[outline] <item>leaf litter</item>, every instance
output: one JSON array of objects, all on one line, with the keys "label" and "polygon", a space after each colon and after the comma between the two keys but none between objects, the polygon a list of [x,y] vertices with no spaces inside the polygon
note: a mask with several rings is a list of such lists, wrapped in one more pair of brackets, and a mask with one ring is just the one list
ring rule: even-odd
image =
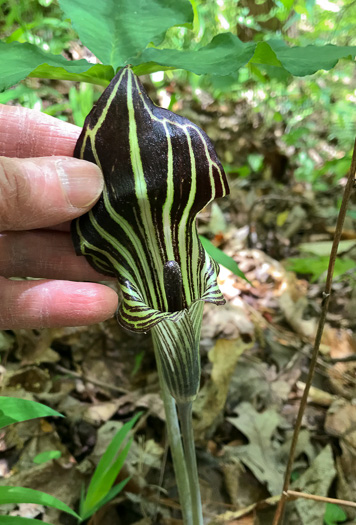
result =
[{"label": "leaf litter", "polygon": [[[206,208],[201,215],[201,233],[236,261],[250,283],[243,280],[222,266],[218,281],[228,303],[219,309],[206,304],[201,341],[202,369],[201,389],[194,408],[194,422],[204,513],[208,524],[270,525],[281,488],[297,411],[308,368],[309,358],[322,301],[324,263],[332,238],[340,186],[334,194],[313,191],[311,186],[294,179],[289,150],[283,150],[278,125],[268,130],[256,124],[256,113],[245,103],[218,105],[210,99],[202,109],[187,90],[178,110],[202,126],[215,141],[218,154],[229,165],[249,165],[250,179],[238,179],[231,173],[232,189],[230,198]],[[122,331],[113,319],[96,326],[35,331],[25,330],[0,332],[1,369],[1,396],[12,396],[44,402],[67,417],[25,422],[9,427],[0,433],[0,485],[25,486],[50,493],[77,509],[82,483],[88,483],[99,460],[115,431],[140,410],[144,411],[122,474],[131,478],[124,491],[89,520],[90,525],[121,525],[181,524],[174,474],[167,448],[163,409],[150,338]],[[355,221],[350,216],[338,259],[340,275],[335,281],[316,374],[304,417],[293,470],[293,489],[314,494],[353,500],[356,492],[356,416],[354,402],[356,389],[355,278],[349,260],[355,260]],[[299,499],[287,505],[288,524],[329,525],[335,519],[324,503]],[[57,511],[20,505],[0,511],[26,517],[33,516],[56,525],[73,525],[73,521]],[[271,157],[267,155],[266,140],[270,141],[275,156],[288,159],[287,173],[271,172]],[[62,455],[39,465],[34,462],[35,456],[50,450],[58,450]],[[355,510],[344,508],[344,522],[351,525],[356,518]]]}]

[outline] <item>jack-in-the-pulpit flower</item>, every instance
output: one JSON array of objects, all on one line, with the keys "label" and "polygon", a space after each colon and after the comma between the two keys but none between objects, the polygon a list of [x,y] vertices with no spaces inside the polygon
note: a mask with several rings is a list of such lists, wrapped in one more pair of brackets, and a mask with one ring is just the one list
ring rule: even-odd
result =
[{"label": "jack-in-the-pulpit flower", "polygon": [[156,106],[147,95],[138,79],[128,67],[116,75],[88,116],[76,146],[74,156],[94,162],[101,168],[105,179],[104,192],[91,211],[73,222],[72,235],[77,253],[84,255],[95,269],[102,273],[117,277],[121,292],[121,302],[117,316],[119,324],[132,331],[145,332],[151,330],[159,355],[168,389],[178,402],[191,401],[199,389],[200,373],[199,343],[203,300],[223,305],[224,301],[216,282],[218,267],[201,246],[196,227],[196,216],[212,199],[226,195],[228,191],[226,176],[209,139],[203,131],[187,119]]}]

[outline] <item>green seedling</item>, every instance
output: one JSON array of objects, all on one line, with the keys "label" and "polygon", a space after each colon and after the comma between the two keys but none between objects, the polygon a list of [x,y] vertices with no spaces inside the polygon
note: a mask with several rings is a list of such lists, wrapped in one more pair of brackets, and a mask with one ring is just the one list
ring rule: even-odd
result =
[{"label": "green seedling", "polygon": [[[63,502],[51,495],[44,492],[23,487],[16,487],[0,486],[0,505],[31,503],[51,507],[67,513],[76,518],[79,523],[87,519],[91,516],[105,504],[114,498],[124,487],[129,480],[129,478],[114,486],[115,481],[123,465],[132,444],[132,439],[127,440],[128,434],[141,415],[139,412],[117,432],[100,461],[90,482],[86,495],[83,489],[80,505],[79,515]],[[33,401],[2,396],[0,400],[0,429],[4,428],[11,424],[41,417],[64,417],[60,413],[42,404]],[[39,520],[14,516],[0,516],[0,525],[35,525]],[[37,455],[34,459],[35,463],[40,464],[50,460],[59,458],[61,455],[60,451],[52,450]],[[51,525],[42,521],[46,525]]]},{"label": "green seedling", "polygon": [[138,413],[117,432],[98,464],[93,475],[86,493],[86,495],[83,489],[79,511],[80,517],[79,522],[86,520],[104,505],[113,499],[125,486],[129,479],[128,478],[115,485],[113,485],[124,463],[130,449],[132,442],[132,438],[128,440],[127,439],[129,433],[142,413]]},{"label": "green seedling", "polygon": [[[47,417],[52,416],[59,417],[63,417],[60,413],[42,404],[32,401],[2,396],[0,399],[0,428],[2,429],[11,424],[25,421],[40,417]],[[29,503],[42,505],[51,507],[67,513],[79,519],[79,515],[75,512],[67,505],[53,496],[43,492],[23,487],[0,486],[0,505]],[[33,525],[39,521],[37,520],[15,516],[0,516],[0,525]]]}]

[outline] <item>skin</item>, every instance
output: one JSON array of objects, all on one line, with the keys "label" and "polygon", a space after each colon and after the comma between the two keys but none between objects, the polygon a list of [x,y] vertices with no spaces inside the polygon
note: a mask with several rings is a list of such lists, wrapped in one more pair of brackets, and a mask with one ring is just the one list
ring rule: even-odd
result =
[{"label": "skin", "polygon": [[[70,221],[88,211],[98,199],[103,187],[102,175],[98,167],[89,162],[72,158],[74,147],[81,130],[80,128],[38,112],[24,108],[0,105],[0,329],[33,328],[89,325],[112,317],[117,307],[117,294],[107,286],[87,281],[109,280],[92,269],[84,258],[75,255],[69,232]],[[34,277],[42,280],[30,281],[8,280],[12,277]]]}]

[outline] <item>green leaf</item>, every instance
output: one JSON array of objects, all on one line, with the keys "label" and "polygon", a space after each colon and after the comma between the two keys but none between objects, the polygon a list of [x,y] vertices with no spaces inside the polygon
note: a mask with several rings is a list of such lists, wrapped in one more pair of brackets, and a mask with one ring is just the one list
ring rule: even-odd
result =
[{"label": "green leaf", "polygon": [[348,210],[347,213],[348,216],[355,220],[356,220],[356,210]]},{"label": "green leaf", "polygon": [[8,425],[40,417],[45,417],[52,416],[63,417],[60,413],[42,404],[33,401],[16,398],[0,396],[0,429]]},{"label": "green leaf", "polygon": [[275,53],[267,42],[258,42],[254,55],[251,61],[251,63],[261,64],[273,66],[282,67],[281,62],[277,58]]},{"label": "green leaf", "polygon": [[131,478],[127,478],[116,485],[110,489],[106,496],[101,499],[97,504],[90,508],[84,513],[82,514],[81,512],[81,520],[86,520],[92,516],[94,514],[103,506],[114,498],[121,492],[130,479]]},{"label": "green leaf", "polygon": [[158,71],[171,71],[177,69],[174,67],[162,66],[154,62],[148,62],[132,67],[133,72],[138,76],[154,73]]},{"label": "green leaf", "polygon": [[[336,46],[329,44],[322,46],[309,45],[304,47],[297,46],[293,47],[289,47],[283,40],[270,40],[268,43],[278,59],[286,70],[295,76],[301,76],[310,75],[321,69],[328,70],[333,68],[337,63],[339,59],[351,57],[355,59],[356,53],[356,46]],[[273,65],[269,62],[264,62]]]},{"label": "green leaf", "polygon": [[87,494],[82,504],[80,513],[83,520],[88,518],[94,511],[91,509],[96,509],[99,504],[108,494],[118,474],[122,467],[131,446],[132,441],[131,439],[120,452],[120,449],[128,434],[135,424],[142,413],[140,412],[134,416],[131,420],[124,424],[122,428],[116,433],[107,449],[103,455],[97,466],[88,488]]},{"label": "green leaf", "polygon": [[112,65],[115,70],[119,67],[131,63],[129,59],[141,51],[152,41],[157,46],[163,39],[166,31],[170,26],[181,25],[193,22],[193,11],[189,0],[128,0],[60,0],[60,5],[66,15],[70,19],[81,40],[103,63]]},{"label": "green leaf", "polygon": [[47,523],[49,522],[40,521],[35,519],[26,518],[15,516],[0,516],[0,525],[37,525],[40,523],[43,525],[51,525]]},{"label": "green leaf", "polygon": [[50,450],[37,454],[33,460],[34,464],[42,464],[47,462],[53,459],[57,459],[61,457],[61,452],[58,450]]},{"label": "green leaf", "polygon": [[[329,262],[329,256],[318,256],[320,257],[297,258],[289,258],[286,262],[287,269],[301,274],[312,274],[311,282],[314,282],[324,274],[325,278]],[[355,268],[355,261],[349,258],[343,258],[337,257],[335,262],[334,273],[334,278],[342,275],[346,272]]]},{"label": "green leaf", "polygon": [[[316,241],[318,242],[306,243],[302,243],[298,245],[298,248],[302,253],[306,253],[318,256],[325,256],[330,257],[333,241]],[[356,246],[356,240],[352,239],[350,240],[343,240],[339,242],[337,250],[337,254],[341,254],[349,251]]]},{"label": "green leaf", "polygon": [[[28,488],[3,486],[4,487],[0,487],[0,504],[12,504],[29,503],[42,505],[51,507],[67,513],[77,518],[79,518],[78,514],[76,513],[67,505],[53,496],[43,492]],[[1,517],[0,522],[1,524]]]},{"label": "green leaf", "polygon": [[237,264],[232,257],[231,257],[218,248],[206,238],[202,236],[199,236],[201,242],[204,248],[208,253],[215,261],[231,271],[231,272],[249,282],[243,272],[239,269]]},{"label": "green leaf", "polygon": [[208,45],[197,50],[185,51],[170,49],[163,49],[149,48],[144,50],[141,55],[131,62],[136,66],[143,63],[155,63],[165,67],[172,67],[189,70],[197,74],[230,75],[249,62],[263,65],[268,68],[273,68],[276,72],[285,70],[285,74],[290,73],[296,76],[303,76],[312,74],[321,69],[329,70],[335,66],[340,58],[356,57],[356,46],[336,46],[329,44],[322,46],[309,45],[304,47],[298,46],[290,47],[282,40],[273,40],[256,43],[250,42],[244,43],[231,33],[220,33]]},{"label": "green leaf", "polygon": [[239,40],[236,36],[231,33],[223,33],[216,36],[208,45],[196,50],[182,51],[171,49],[164,49],[148,48],[144,50],[140,56],[132,61],[132,65],[136,66],[143,63],[154,62],[163,66],[185,69],[197,74],[202,74],[227,75],[238,70],[238,69],[247,64],[254,54],[256,44],[251,42],[245,43]]},{"label": "green leaf", "polygon": [[71,61],[66,60],[63,56],[50,54],[31,44],[14,42],[7,44],[0,42],[0,91],[2,91],[30,75],[42,78],[55,78],[69,80],[78,80],[100,84],[106,86],[113,75],[113,71],[110,66],[94,65],[94,66],[85,60]]},{"label": "green leaf", "polygon": [[[83,60],[79,60],[70,62],[66,61],[65,67],[58,67],[46,64],[43,64],[38,67],[28,76],[38,78],[44,78],[73,81],[78,82],[85,82],[102,86],[107,87],[114,75],[114,69],[110,66],[105,66],[101,64],[92,65],[87,71],[83,71],[83,73],[78,72],[74,72],[79,62],[87,62]],[[75,67],[71,67],[71,63]]]},{"label": "green leaf", "polygon": [[347,518],[347,516],[343,509],[338,505],[336,504],[327,503],[325,512],[324,517],[324,521],[325,525],[336,525],[341,522],[344,522]]}]

